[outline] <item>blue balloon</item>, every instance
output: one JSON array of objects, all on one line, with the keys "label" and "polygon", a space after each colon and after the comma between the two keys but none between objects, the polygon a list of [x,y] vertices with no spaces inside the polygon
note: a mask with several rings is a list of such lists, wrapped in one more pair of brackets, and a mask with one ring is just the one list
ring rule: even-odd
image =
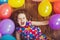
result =
[{"label": "blue balloon", "polygon": [[8,3],[8,0],[0,0],[0,4],[7,3]]},{"label": "blue balloon", "polygon": [[3,35],[1,39],[2,40],[16,40],[15,37],[14,37],[11,35]]}]

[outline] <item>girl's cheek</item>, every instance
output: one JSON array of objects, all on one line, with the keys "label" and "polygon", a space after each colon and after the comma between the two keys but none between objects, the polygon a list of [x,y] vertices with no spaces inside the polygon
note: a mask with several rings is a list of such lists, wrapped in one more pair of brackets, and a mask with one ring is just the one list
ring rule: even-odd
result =
[{"label": "girl's cheek", "polygon": [[21,22],[21,20],[18,20],[18,22]]},{"label": "girl's cheek", "polygon": [[22,22],[18,20],[19,25],[20,23]]}]

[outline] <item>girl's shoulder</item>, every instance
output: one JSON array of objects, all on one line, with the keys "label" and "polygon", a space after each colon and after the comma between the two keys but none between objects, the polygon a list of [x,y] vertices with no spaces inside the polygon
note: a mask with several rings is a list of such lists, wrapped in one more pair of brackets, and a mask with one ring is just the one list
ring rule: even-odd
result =
[{"label": "girl's shoulder", "polygon": [[22,27],[18,27],[16,28],[17,32],[19,30],[24,30],[26,28]]},{"label": "girl's shoulder", "polygon": [[16,31],[20,30],[20,27],[16,27]]},{"label": "girl's shoulder", "polygon": [[18,27],[17,26],[16,31],[20,33],[24,31],[26,29],[22,27]]}]

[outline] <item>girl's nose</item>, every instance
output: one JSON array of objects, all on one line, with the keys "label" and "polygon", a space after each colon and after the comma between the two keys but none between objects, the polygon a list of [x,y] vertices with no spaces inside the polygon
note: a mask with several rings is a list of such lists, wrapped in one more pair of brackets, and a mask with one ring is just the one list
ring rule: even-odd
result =
[{"label": "girl's nose", "polygon": [[21,19],[21,23],[22,22],[25,20]]}]

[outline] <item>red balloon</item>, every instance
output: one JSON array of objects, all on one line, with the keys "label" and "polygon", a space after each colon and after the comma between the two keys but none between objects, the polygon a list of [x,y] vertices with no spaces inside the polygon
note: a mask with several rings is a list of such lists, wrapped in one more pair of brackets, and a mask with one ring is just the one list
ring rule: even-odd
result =
[{"label": "red balloon", "polygon": [[56,13],[60,14],[60,2],[55,2],[53,5],[54,9],[53,7],[55,13]]},{"label": "red balloon", "polygon": [[12,12],[12,8],[7,4],[2,4],[0,7],[0,18],[2,19],[9,18],[10,17]]},{"label": "red balloon", "polygon": [[51,2],[59,2],[60,0],[48,0]]}]

